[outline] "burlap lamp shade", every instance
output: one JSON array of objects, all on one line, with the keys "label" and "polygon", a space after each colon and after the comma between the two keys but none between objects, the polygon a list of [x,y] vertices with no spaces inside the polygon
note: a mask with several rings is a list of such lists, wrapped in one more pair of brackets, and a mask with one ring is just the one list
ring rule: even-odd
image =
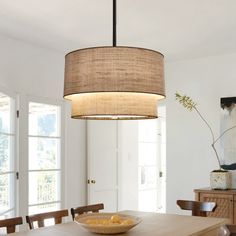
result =
[{"label": "burlap lamp shade", "polygon": [[105,47],[98,47],[83,49],[71,52],[65,56],[65,71],[64,98],[68,99],[72,101],[72,118],[87,119],[144,119],[157,118],[157,101],[165,97],[164,74],[164,58],[161,53],[151,50],[132,47],[109,46]]}]

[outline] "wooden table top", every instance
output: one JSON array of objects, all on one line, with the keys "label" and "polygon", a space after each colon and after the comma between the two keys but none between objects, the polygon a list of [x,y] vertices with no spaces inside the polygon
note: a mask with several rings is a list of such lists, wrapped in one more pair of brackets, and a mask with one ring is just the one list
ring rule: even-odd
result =
[{"label": "wooden table top", "polygon": [[[138,225],[126,233],[119,235],[126,236],[201,236],[217,236],[217,233],[220,227],[227,222],[227,220],[218,218],[202,217],[198,217],[179,215],[151,213],[147,213],[134,211],[125,211],[121,214],[127,214],[142,217],[142,222]],[[92,236],[97,235],[87,231],[75,222],[69,222],[52,226],[14,233],[11,234],[11,236]]]}]

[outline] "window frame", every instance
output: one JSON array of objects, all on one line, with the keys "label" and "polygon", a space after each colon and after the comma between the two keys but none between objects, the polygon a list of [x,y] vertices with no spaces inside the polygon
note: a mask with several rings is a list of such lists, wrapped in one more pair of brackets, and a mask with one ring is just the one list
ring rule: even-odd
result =
[{"label": "window frame", "polygon": [[[156,125],[154,132],[156,132],[155,139],[156,140],[149,140],[139,139],[138,137],[138,146],[145,144],[148,145],[155,145],[156,153],[155,159],[156,163],[154,164],[140,164],[140,154],[141,154],[138,150],[138,172],[140,171],[141,173],[141,168],[155,168],[156,170],[156,181],[155,186],[150,187],[150,186],[142,188],[140,185],[139,180],[141,179],[138,179],[138,208],[140,207],[140,193],[142,193],[146,191],[156,191],[157,193],[156,198],[157,208],[152,210],[164,213],[166,210],[166,200],[165,202],[166,194],[166,157],[165,153],[166,147],[166,142],[165,138],[166,132],[166,107],[165,103],[163,103],[158,105],[158,113],[160,114],[158,119],[155,120],[155,127]],[[139,131],[141,125],[143,121],[139,121],[141,122],[138,122],[138,129]],[[164,135],[163,137],[162,129],[164,129]],[[159,208],[158,204],[161,204],[161,208]],[[140,210],[145,210],[143,209],[138,209]]]},{"label": "window frame", "polygon": [[0,92],[5,95],[9,97],[13,102],[13,106],[10,110],[11,113],[10,118],[10,122],[13,127],[13,130],[9,131],[9,133],[3,133],[5,132],[1,133],[10,137],[14,137],[14,143],[13,143],[11,151],[13,155],[13,160],[12,158],[13,164],[13,170],[9,171],[4,174],[13,174],[13,182],[12,180],[13,188],[13,196],[9,197],[14,199],[13,200],[14,207],[4,212],[0,212],[3,213],[12,212],[12,216],[19,214],[19,182],[17,178],[16,177],[17,173],[19,173],[19,151],[18,153],[19,128],[17,119],[18,101],[18,94],[13,92],[10,90],[2,86],[0,86]]},{"label": "window frame", "polygon": [[29,190],[29,149],[28,151],[29,143],[29,136],[30,138],[28,126],[29,120],[29,106],[30,102],[36,103],[40,103],[50,105],[59,106],[60,108],[59,122],[60,136],[59,141],[60,139],[60,171],[61,173],[59,178],[60,184],[59,182],[60,188],[60,207],[64,209],[65,203],[65,182],[64,178],[65,174],[64,175],[65,169],[65,153],[64,149],[65,137],[65,130],[64,132],[65,123],[63,113],[64,115],[65,105],[64,107],[65,102],[62,100],[57,100],[49,98],[45,98],[34,96],[26,95],[28,96],[21,95],[19,100],[20,108],[20,120],[19,118],[20,135],[21,137],[19,141],[19,144],[21,148],[20,153],[21,158],[20,167],[21,172],[20,177],[20,187],[19,196],[21,200],[20,205],[20,209],[19,211],[21,215],[27,215],[29,208],[29,197],[28,199],[29,194],[28,190]]}]

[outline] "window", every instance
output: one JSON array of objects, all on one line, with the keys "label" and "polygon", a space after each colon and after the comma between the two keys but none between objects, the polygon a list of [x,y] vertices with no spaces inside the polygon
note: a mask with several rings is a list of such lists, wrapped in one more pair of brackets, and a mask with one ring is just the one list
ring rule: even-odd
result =
[{"label": "window", "polygon": [[14,99],[0,92],[0,218],[5,218],[10,217],[15,215],[16,209],[16,166],[15,143],[15,101]]},{"label": "window", "polygon": [[46,104],[33,102],[29,102],[28,127],[28,180],[29,184],[28,189],[28,213],[31,214],[55,210],[59,209],[61,205],[61,133],[60,126],[61,128],[61,111],[60,106]]},{"label": "window", "polygon": [[[19,96],[18,101],[13,93],[8,92],[0,92],[0,219],[54,210],[61,208],[63,198],[61,193],[62,183],[61,178],[62,172],[61,157],[62,149],[61,140],[63,140],[61,133],[61,111],[63,104],[59,102],[51,104],[49,100],[36,100],[31,97],[29,103],[25,96]],[[20,114],[19,119],[16,119],[16,106],[19,102]]]}]

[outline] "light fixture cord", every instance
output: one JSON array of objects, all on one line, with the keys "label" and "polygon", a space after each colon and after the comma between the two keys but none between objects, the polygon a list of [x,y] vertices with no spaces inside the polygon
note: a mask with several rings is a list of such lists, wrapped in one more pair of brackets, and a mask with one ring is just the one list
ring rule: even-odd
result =
[{"label": "light fixture cord", "polygon": [[117,34],[116,30],[117,32],[116,26],[117,28],[117,24],[116,19],[117,21],[116,17],[117,19],[116,12],[116,0],[113,0],[113,47],[116,47],[116,39],[117,41],[116,36],[117,38]]}]

